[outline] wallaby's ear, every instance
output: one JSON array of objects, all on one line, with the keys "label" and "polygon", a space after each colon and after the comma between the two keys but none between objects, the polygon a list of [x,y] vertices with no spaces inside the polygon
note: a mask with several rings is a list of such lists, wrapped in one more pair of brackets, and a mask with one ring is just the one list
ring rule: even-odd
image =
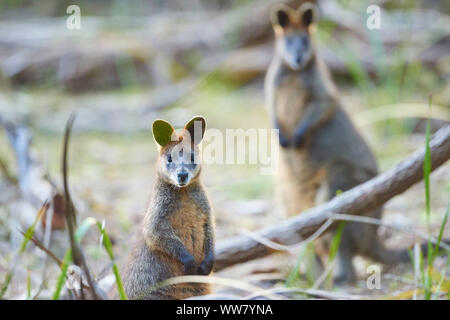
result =
[{"label": "wallaby's ear", "polygon": [[202,141],[206,128],[206,120],[201,116],[195,116],[185,125],[184,129],[188,131],[190,134],[191,139],[194,144],[198,144]]},{"label": "wallaby's ear", "polygon": [[274,28],[279,27],[284,28],[288,26],[290,22],[290,14],[289,14],[292,9],[287,6],[283,4],[278,4],[273,6],[270,10],[270,16],[271,22]]},{"label": "wallaby's ear", "polygon": [[316,24],[318,17],[318,11],[316,5],[310,2],[304,2],[298,9],[303,26],[308,27],[312,25]]},{"label": "wallaby's ear", "polygon": [[174,132],[174,129],[171,124],[163,120],[158,119],[153,122],[152,129],[155,141],[162,147],[166,146],[171,140],[172,133]]}]

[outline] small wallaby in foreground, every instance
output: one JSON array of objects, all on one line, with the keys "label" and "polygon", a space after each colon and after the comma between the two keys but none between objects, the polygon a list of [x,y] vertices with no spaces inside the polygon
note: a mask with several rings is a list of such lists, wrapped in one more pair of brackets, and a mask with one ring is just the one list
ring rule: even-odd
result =
[{"label": "small wallaby in foreground", "polygon": [[[321,202],[333,198],[339,190],[345,191],[372,178],[378,173],[375,159],[370,149],[352,123],[349,117],[342,107],[326,67],[318,55],[313,40],[314,23],[316,19],[315,6],[310,3],[305,3],[295,10],[284,5],[275,6],[271,12],[271,18],[275,36],[275,53],[265,79],[265,90],[267,103],[275,128],[279,130],[280,156],[279,180],[277,182],[278,192],[285,210],[290,215],[295,215]],[[360,254],[385,264],[392,264],[396,262],[409,261],[408,249],[389,250],[377,239],[377,226],[359,223],[346,223],[343,232],[337,256],[337,263],[335,277],[335,282],[351,282],[357,279],[352,261],[355,254]],[[366,213],[367,217],[381,218],[382,208]]]},{"label": "small wallaby in foreground", "polygon": [[183,283],[160,288],[154,291],[154,286],[166,279],[177,276],[188,275],[207,275],[211,273],[214,260],[214,235],[211,208],[205,191],[199,177],[201,170],[199,144],[203,138],[207,122],[201,117],[195,117],[189,121],[181,132],[177,133],[167,121],[157,120],[153,123],[153,131],[154,137],[160,148],[157,163],[157,175],[152,196],[143,223],[142,230],[137,236],[136,242],[123,271],[123,281],[125,290],[129,299],[181,299],[210,293],[210,284],[198,283]]}]

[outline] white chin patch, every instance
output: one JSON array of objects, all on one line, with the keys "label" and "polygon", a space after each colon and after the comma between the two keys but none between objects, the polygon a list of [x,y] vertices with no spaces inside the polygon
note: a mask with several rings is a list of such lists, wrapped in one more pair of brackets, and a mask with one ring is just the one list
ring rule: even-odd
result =
[{"label": "white chin patch", "polygon": [[293,62],[289,62],[291,63],[288,63],[290,68],[297,71],[298,70],[300,69],[302,65],[301,63],[299,64]]},{"label": "white chin patch", "polygon": [[176,178],[174,179],[170,179],[172,180],[172,184],[178,187],[182,187],[181,183],[180,185],[180,180],[179,182]]},{"label": "white chin patch", "polygon": [[312,52],[308,51],[304,53],[300,62],[298,64],[294,59],[290,59],[287,63],[291,69],[297,71],[305,67],[310,59],[311,57],[311,53]]},{"label": "white chin patch", "polygon": [[187,179],[185,182],[177,181],[175,183],[176,186],[181,188],[184,187],[189,184],[190,180],[191,179]]}]

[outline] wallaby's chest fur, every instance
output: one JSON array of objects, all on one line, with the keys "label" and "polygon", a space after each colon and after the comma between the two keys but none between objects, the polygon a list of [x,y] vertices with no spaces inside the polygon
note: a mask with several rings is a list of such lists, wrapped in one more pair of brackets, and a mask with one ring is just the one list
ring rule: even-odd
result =
[{"label": "wallaby's chest fur", "polygon": [[305,84],[302,78],[298,74],[294,74],[290,74],[280,75],[277,85],[274,91],[274,98],[276,102],[276,107],[275,111],[276,115],[279,120],[280,129],[285,133],[287,137],[292,137],[295,129],[302,117],[308,104],[311,100],[311,95],[305,88]]},{"label": "wallaby's chest fur", "polygon": [[[341,106],[325,65],[317,56],[312,59],[305,69],[297,71],[290,70],[275,56],[266,76],[265,87],[267,104],[270,109],[274,122],[282,135],[291,140],[303,123],[307,129],[303,133],[303,144],[298,147],[281,148],[281,164],[288,166],[291,173],[295,173],[294,177],[312,176],[303,171],[315,171],[336,163],[346,163],[349,167],[360,168],[376,173],[376,163],[370,150]],[[296,179],[302,181],[306,179]]]},{"label": "wallaby's chest fur", "polygon": [[277,183],[278,194],[285,212],[290,215],[297,214],[335,195],[337,190],[345,190],[365,181],[377,173],[375,160],[369,148],[354,126],[346,113],[342,108],[336,96],[336,92],[325,66],[318,57],[314,57],[303,70],[294,71],[286,67],[276,55],[266,75],[265,89],[268,107],[270,108],[274,124],[280,131],[280,135],[289,140],[294,140],[302,127],[307,128],[302,133],[302,145],[284,147],[280,148],[280,163]]},{"label": "wallaby's chest fur", "polygon": [[142,232],[138,234],[124,271],[123,279],[126,292],[130,299],[182,299],[197,295],[207,294],[210,290],[209,284],[195,283],[183,283],[169,286],[155,290],[150,289],[168,278],[185,275],[185,271],[183,263],[183,251],[187,251],[195,260],[196,267],[212,252],[206,252],[213,250],[213,229],[210,206],[205,192],[199,180],[193,182],[185,188],[179,188],[159,178],[156,183],[142,227]]},{"label": "wallaby's chest fur", "polygon": [[201,186],[190,186],[189,190],[181,190],[176,197],[179,202],[179,206],[175,207],[173,212],[168,212],[168,220],[176,234],[181,240],[186,248],[194,257],[197,263],[200,263],[203,259],[205,255],[204,248],[205,234],[204,229],[206,224],[208,223],[209,207],[208,203]]},{"label": "wallaby's chest fur", "polygon": [[173,277],[189,275],[208,275],[212,272],[214,261],[214,229],[210,206],[204,189],[200,181],[201,164],[198,160],[200,151],[199,146],[204,135],[206,127],[206,120],[200,116],[196,116],[186,123],[183,129],[177,132],[169,122],[159,119],[153,122],[152,128],[155,141],[160,146],[158,158],[156,162],[157,176],[150,202],[143,223],[141,232],[137,235],[135,243],[123,272],[123,282],[126,293],[130,299],[182,299],[194,296],[204,295],[210,292],[210,285],[206,283],[199,283],[185,282],[168,285],[165,281]]}]

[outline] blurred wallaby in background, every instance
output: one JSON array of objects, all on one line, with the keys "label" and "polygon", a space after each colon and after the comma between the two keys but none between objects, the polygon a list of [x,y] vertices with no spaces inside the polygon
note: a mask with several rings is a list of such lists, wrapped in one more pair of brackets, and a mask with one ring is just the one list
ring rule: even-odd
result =
[{"label": "blurred wallaby in background", "polygon": [[[276,184],[281,203],[288,215],[296,215],[318,203],[326,201],[336,196],[338,192],[350,189],[370,179],[378,174],[375,158],[367,144],[358,132],[340,103],[339,96],[333,84],[326,66],[317,53],[314,41],[314,31],[317,18],[317,9],[313,4],[305,3],[295,10],[284,5],[275,6],[271,12],[271,19],[275,36],[275,52],[266,76],[265,85],[266,96],[274,127],[279,130],[280,156],[280,168]],[[389,250],[377,239],[378,226],[352,222],[345,224],[337,255],[336,282],[352,282],[357,279],[352,260],[356,253],[386,264],[409,261],[408,249]],[[380,219],[382,214],[382,207],[365,214],[367,216]]]}]

